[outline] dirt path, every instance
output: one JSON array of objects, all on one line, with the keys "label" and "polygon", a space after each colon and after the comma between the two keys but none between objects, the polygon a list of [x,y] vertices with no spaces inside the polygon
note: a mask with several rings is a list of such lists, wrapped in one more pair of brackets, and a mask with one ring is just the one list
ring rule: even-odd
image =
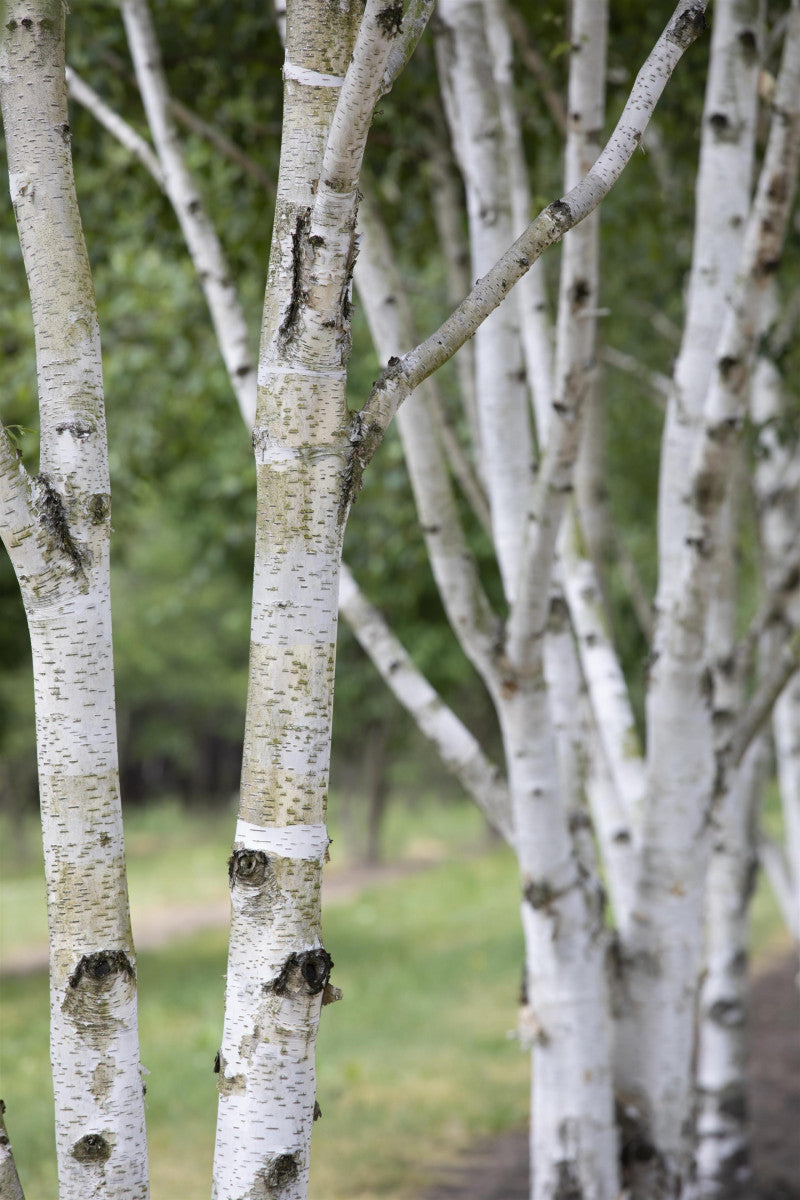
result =
[{"label": "dirt path", "polygon": [[[230,913],[229,903],[226,899],[220,902],[153,908],[132,906],[132,919],[134,938],[137,951],[156,949],[173,942],[210,929],[227,927]],[[440,860],[419,858],[372,866],[357,865],[328,874],[323,880],[323,905],[343,903],[368,886],[391,883],[434,864]],[[48,948],[46,943],[17,948],[10,954],[0,956],[0,977],[19,976],[46,969],[48,965]]]},{"label": "dirt path", "polygon": [[[748,1072],[754,1175],[754,1183],[747,1200],[800,1200],[800,999],[796,985],[797,959],[792,954],[759,973],[753,987],[749,1020]],[[460,1165],[440,1171],[438,1183],[420,1200],[528,1200],[528,1156],[526,1131],[520,1130],[483,1144],[465,1157]]]}]

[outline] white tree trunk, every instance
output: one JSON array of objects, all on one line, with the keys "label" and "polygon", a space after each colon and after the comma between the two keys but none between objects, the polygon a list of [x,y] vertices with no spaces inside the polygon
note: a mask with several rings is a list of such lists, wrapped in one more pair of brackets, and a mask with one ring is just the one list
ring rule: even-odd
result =
[{"label": "white tree trunk", "polygon": [[110,505],[99,336],[93,286],[79,219],[70,155],[64,67],[64,10],[59,0],[16,0],[5,7],[0,83],[12,195],[31,295],[36,343],[41,422],[40,475],[29,480],[5,438],[3,464],[3,536],[21,584],[33,649],[38,758],[50,937],[51,1052],[55,1099],[60,1200],[88,1200],[93,1197],[140,1200],[148,1195],[143,1095],[137,1034],[136,971],[126,890],[116,742],[109,585]]},{"label": "white tree trunk", "polygon": [[659,558],[658,610],[667,610],[678,586],[678,574],[687,525],[686,465],[694,450],[728,297],[735,278],[751,196],[759,58],[759,6],[757,0],[725,0],[715,5],[709,70],[704,107],[701,148],[696,186],[695,231],[685,324],[664,431],[659,488],[658,546]]},{"label": "white tree trunk", "polygon": [[259,394],[253,435],[259,484],[250,673],[239,820],[230,865],[232,920],[223,1039],[219,1057],[220,1093],[213,1194],[220,1200],[240,1200],[258,1194],[298,1200],[306,1194],[310,1136],[315,1108],[314,1049],[321,1002],[334,997],[329,982],[331,960],[320,941],[319,902],[322,863],[328,844],[325,821],[341,543],[348,510],[360,476],[360,421],[346,410],[345,384],[350,348],[350,285],[356,250],[355,226],[361,153],[386,61],[400,24],[369,0],[355,41],[356,14],[336,9],[321,23],[310,0],[289,5],[286,39],[284,133],[258,374]]},{"label": "white tree trunk", "polygon": [[695,1000],[702,950],[701,923],[703,883],[710,849],[709,822],[715,797],[710,676],[706,670],[706,624],[720,530],[719,522],[744,405],[762,294],[773,265],[778,262],[795,180],[798,129],[800,22],[794,9],[789,24],[769,141],[745,241],[744,255],[734,296],[729,301],[689,483],[690,509],[679,583],[670,607],[659,614],[661,625],[647,703],[649,798],[643,824],[641,870],[637,888],[636,918],[625,952],[627,1004],[620,1021],[618,1071],[627,1104],[638,1110],[641,1140],[649,1147],[649,1159],[634,1168],[634,1196],[678,1197],[686,1179],[689,1146],[685,1121],[690,1109]]}]

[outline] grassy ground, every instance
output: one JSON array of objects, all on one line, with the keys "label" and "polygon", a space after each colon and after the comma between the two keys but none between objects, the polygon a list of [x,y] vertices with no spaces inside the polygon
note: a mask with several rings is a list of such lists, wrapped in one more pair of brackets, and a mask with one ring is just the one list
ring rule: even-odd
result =
[{"label": "grassy ground", "polygon": [[[527,1060],[507,1033],[515,1024],[522,951],[517,910],[518,891],[513,860],[507,851],[497,849],[446,863],[328,909],[324,940],[336,963],[334,980],[345,992],[344,1002],[324,1010],[319,1045],[319,1099],[324,1117],[315,1127],[311,1200],[412,1196],[433,1166],[453,1156],[476,1136],[522,1124],[526,1112]],[[140,1012],[143,1061],[149,1069],[147,1104],[154,1200],[204,1200],[208,1195],[216,1097],[212,1062],[219,1043],[226,947],[224,934],[215,931],[140,957]],[[42,1200],[55,1200],[50,1082],[48,1077],[46,980],[42,974],[0,983],[0,1092],[8,1103],[8,1124],[27,1195]],[[207,901],[210,873],[225,865],[230,818],[188,823],[176,810],[162,809],[132,820],[128,836],[132,892],[146,906],[174,897],[175,853],[190,856],[195,897]],[[448,844],[473,845],[482,828],[469,809],[454,807],[426,813],[423,836],[421,816],[398,809],[390,819],[387,841],[395,853],[443,852]],[[764,890],[757,896],[755,928],[761,945],[774,939],[778,922]],[[31,884],[29,873],[18,872],[4,884],[16,898],[12,926],[22,917],[16,905]]]}]

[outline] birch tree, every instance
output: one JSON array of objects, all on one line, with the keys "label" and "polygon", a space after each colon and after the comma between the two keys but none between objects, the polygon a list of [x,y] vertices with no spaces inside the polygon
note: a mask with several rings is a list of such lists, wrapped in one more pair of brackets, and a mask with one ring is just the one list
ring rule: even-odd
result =
[{"label": "birch tree", "polygon": [[33,649],[39,778],[46,871],[50,954],[51,1045],[61,1197],[145,1197],[148,1190],[143,1095],[137,1032],[136,968],[126,890],[116,742],[109,579],[110,501],[99,334],[92,278],[84,244],[73,179],[64,66],[64,7],[59,0],[22,0],[6,5],[0,63],[0,92],[12,198],[30,291],[36,345],[41,427],[40,471],[33,477],[24,469],[7,430],[0,430],[1,532],[20,584]]},{"label": "birch tree", "polygon": [[[702,965],[703,892],[717,812],[753,812],[730,798],[746,792],[752,742],[793,667],[765,671],[764,688],[728,701],[710,669],[731,638],[729,618],[711,613],[710,595],[724,575],[726,494],[768,276],[778,265],[796,172],[798,18],[792,4],[759,188],[750,196],[760,32],[756,7],[718,1],[698,181],[696,244],[682,353],[670,388],[659,520],[660,572],[645,757],[638,752],[632,708],[583,532],[589,486],[570,499],[582,436],[585,479],[597,473],[598,228],[590,217],[634,152],[672,68],[703,27],[703,4],[680,3],[636,82],[611,139],[600,149],[607,12],[601,3],[573,4],[564,195],[529,223],[531,203],[510,71],[511,51],[505,12],[497,0],[440,3],[436,44],[445,106],[465,193],[473,289],[433,336],[403,354],[417,340],[393,253],[375,204],[359,200],[361,159],[375,104],[407,60],[430,12],[426,4],[319,12],[305,0],[290,2],[286,16],[284,134],[258,366],[254,373],[231,274],[180,151],[152,22],[143,0],[124,0],[123,16],[156,153],[74,76],[71,89],[140,159],[166,189],[197,267],[239,409],[252,430],[258,475],[258,515],[249,694],[240,810],[229,868],[233,909],[224,1034],[218,1059],[220,1099],[213,1194],[304,1196],[315,1107],[314,1045],[321,1004],[338,998],[319,928],[319,883],[327,845],[325,817],[337,604],[348,615],[386,677],[513,845],[520,867],[527,995],[520,1026],[532,1052],[531,1197],[685,1197],[691,1193],[692,1109],[697,1086],[704,1100],[697,1173],[705,1195],[722,1194],[743,1162],[741,1136],[715,1125],[730,1075],[694,1073],[694,1016]],[[489,690],[502,728],[507,785],[432,692],[340,565],[345,523],[363,473],[396,414],[433,570],[453,628]],[[349,413],[345,400],[354,276],[385,368],[361,410]],[[451,472],[491,529],[508,613],[495,612],[482,587],[450,483]],[[475,464],[447,427],[431,376],[476,334],[459,367]],[[555,331],[550,329],[540,255],[582,221],[563,244]],[[615,938],[608,937],[585,791],[614,907]],[[439,206],[444,248],[458,240],[457,226]],[[704,1012],[719,1012],[709,974]]]}]

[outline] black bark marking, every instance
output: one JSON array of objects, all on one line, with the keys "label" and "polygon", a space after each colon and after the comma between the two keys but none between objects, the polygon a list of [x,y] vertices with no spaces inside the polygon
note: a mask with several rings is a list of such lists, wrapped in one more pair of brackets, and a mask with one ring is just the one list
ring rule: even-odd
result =
[{"label": "black bark marking", "polygon": [[69,433],[78,441],[84,441],[94,432],[94,428],[90,425],[82,423],[78,421],[61,423],[55,427],[55,434]]},{"label": "black bark marking", "polygon": [[[339,502],[338,518],[340,523],[344,521],[348,511],[361,489],[363,474],[367,461],[361,452],[366,433],[361,412],[355,412],[352,418],[342,482],[342,489]],[[397,359],[390,359],[389,366],[400,361]]]},{"label": "black bark marking", "polygon": [[309,995],[316,995],[322,993],[328,983],[334,961],[323,947],[318,949],[290,954],[285,961],[279,973],[273,980],[266,982],[263,986],[264,991],[280,996],[295,993],[302,989]]},{"label": "black bark marking", "polygon": [[568,203],[561,199],[551,203],[545,210],[548,214],[556,226],[559,234],[562,234],[570,229],[574,222],[573,215]]},{"label": "black bark marking", "polygon": [[35,477],[34,482],[36,486],[34,501],[38,511],[41,524],[57,548],[69,558],[76,574],[83,573],[85,555],[72,536],[62,498],[46,474],[41,473]]},{"label": "black bark marking", "polygon": [[238,884],[253,888],[259,887],[272,877],[273,873],[268,856],[262,851],[240,849],[233,852],[228,861],[228,869],[229,885],[231,889]]},{"label": "black bark marking", "polygon": [[81,1138],[73,1147],[71,1152],[73,1157],[79,1162],[87,1164],[96,1163],[105,1163],[111,1155],[111,1146],[106,1138],[102,1134],[90,1133]]},{"label": "black bark marking", "polygon": [[265,1182],[269,1189],[281,1189],[296,1181],[299,1169],[298,1154],[284,1153],[273,1158],[268,1169],[265,1174]]},{"label": "black bark marking", "polygon": [[332,326],[338,330],[337,339],[341,355],[342,365],[346,365],[349,358],[352,345],[351,322],[353,308],[352,303],[352,280],[360,243],[360,239],[356,233],[356,224],[357,216],[355,212],[353,216],[343,281],[340,295],[338,312]]},{"label": "black bark marking", "polygon": [[403,9],[403,4],[398,2],[389,5],[378,13],[376,17],[376,21],[384,35],[388,38],[393,38],[399,33],[402,27]]},{"label": "black bark marking", "polygon": [[218,1050],[215,1056],[213,1064],[213,1071],[215,1074],[219,1074],[221,1069],[221,1052]]},{"label": "black bark marking", "polygon": [[553,1200],[584,1200],[584,1192],[573,1161],[563,1160],[557,1163],[558,1176],[555,1190],[553,1194]]},{"label": "black bark marking", "polygon": [[583,279],[577,279],[568,292],[570,305],[573,311],[577,310],[584,306],[591,294],[591,289],[587,280]]},{"label": "black bark marking", "polygon": [[536,910],[543,909],[549,913],[552,905],[555,901],[567,894],[576,884],[569,884],[560,889],[554,889],[548,881],[537,881],[529,880],[523,890],[524,899]]},{"label": "black bark marking", "polygon": [[89,980],[97,984],[103,984],[113,976],[117,974],[127,975],[131,980],[135,980],[135,971],[126,953],[120,950],[109,950],[96,952],[82,957],[69,979],[69,986],[77,989],[84,980]]},{"label": "black bark marking", "polygon": [[307,298],[307,291],[304,286],[304,245],[307,239],[310,225],[310,207],[297,215],[292,241],[292,278],[291,297],[278,332],[278,340],[281,345],[287,345],[297,333],[302,308]]},{"label": "black bark marking", "polygon": [[94,525],[102,525],[110,515],[111,505],[110,495],[106,494],[96,494],[91,497],[88,506],[88,513],[90,522]]},{"label": "black bark marking", "polygon": [[668,39],[676,43],[683,49],[687,49],[698,36],[706,30],[707,26],[703,9],[700,5],[692,5],[682,13],[678,17],[667,32]]},{"label": "black bark marking", "polygon": [[709,1009],[707,1014],[710,1020],[721,1027],[728,1028],[742,1027],[745,1020],[745,1013],[743,1005],[739,999],[719,999]]},{"label": "black bark marking", "polygon": [[751,30],[744,30],[738,35],[738,39],[742,52],[742,56],[746,64],[751,65],[756,61],[758,53],[758,41],[755,32]]},{"label": "black bark marking", "polygon": [[315,1122],[321,1118],[323,1114],[319,1102],[315,1100],[313,1112],[313,1121]]}]

